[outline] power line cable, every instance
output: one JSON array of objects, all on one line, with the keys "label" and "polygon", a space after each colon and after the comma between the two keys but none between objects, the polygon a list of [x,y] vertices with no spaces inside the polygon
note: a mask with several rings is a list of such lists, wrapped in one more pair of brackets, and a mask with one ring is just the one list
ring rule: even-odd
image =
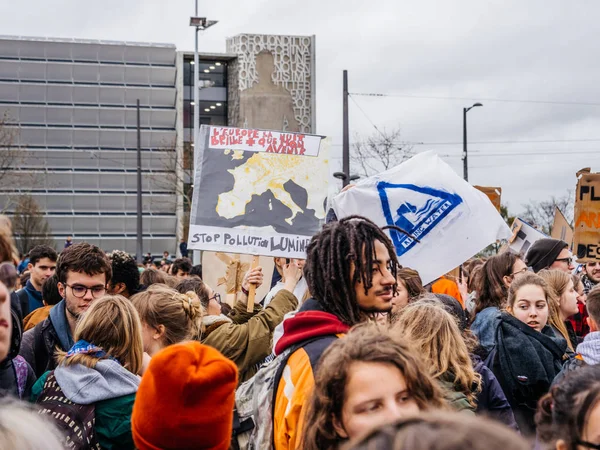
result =
[{"label": "power line cable", "polygon": [[600,103],[588,102],[572,102],[564,101],[542,100],[528,100],[506,99],[491,98],[471,97],[452,97],[432,96],[397,94],[371,93],[351,93],[350,95],[370,97],[393,97],[404,98],[425,99],[448,100],[459,100],[496,102],[511,103],[549,104],[554,105],[586,106],[600,106]]}]

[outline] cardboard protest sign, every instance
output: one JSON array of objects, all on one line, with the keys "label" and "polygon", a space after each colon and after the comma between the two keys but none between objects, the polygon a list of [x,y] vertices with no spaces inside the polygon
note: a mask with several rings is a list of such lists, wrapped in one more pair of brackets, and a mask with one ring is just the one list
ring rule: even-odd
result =
[{"label": "cardboard protest sign", "polygon": [[474,187],[485,194],[490,200],[499,213],[500,212],[501,206],[501,201],[502,187],[493,187],[479,186],[475,185]]},{"label": "cardboard protest sign", "polygon": [[572,247],[573,239],[573,230],[571,226],[559,208],[555,207],[555,215],[551,235],[552,238],[562,240],[568,243],[570,248]]},{"label": "cardboard protest sign", "polygon": [[423,282],[427,284],[458,266],[496,240],[511,237],[510,229],[486,196],[461,178],[433,152],[425,152],[417,155],[402,164],[375,176],[362,180],[353,188],[341,193],[333,199],[332,204],[338,219],[354,214],[365,216],[381,226],[393,225],[405,230],[407,235],[392,229],[388,231],[401,264],[419,271]]},{"label": "cardboard protest sign", "polygon": [[576,253],[578,262],[582,263],[600,261],[600,173],[590,173],[590,168],[581,170],[577,173],[578,179],[576,191],[575,214],[574,239],[574,249]]},{"label": "cardboard protest sign", "polygon": [[[253,256],[227,253],[204,251],[202,255],[203,281],[221,296],[222,300],[232,306],[235,304],[237,298],[241,291],[241,287],[244,275],[250,269]],[[270,290],[271,281],[274,268],[274,263],[273,258],[267,257],[259,257],[259,265],[262,267],[264,276],[263,283],[256,291],[256,297],[260,299],[264,298]]]},{"label": "cardboard protest sign", "polygon": [[523,259],[531,246],[538,240],[550,237],[531,226],[532,225],[520,218],[515,218],[511,227],[512,235],[508,240],[507,247],[502,250],[510,249],[513,253],[517,254]]},{"label": "cardboard protest sign", "polygon": [[271,256],[303,258],[310,238],[319,231],[320,226],[326,215],[325,206],[328,189],[329,165],[329,140],[321,136],[281,132],[210,126],[202,125],[195,151],[195,181],[188,247],[192,249]]}]

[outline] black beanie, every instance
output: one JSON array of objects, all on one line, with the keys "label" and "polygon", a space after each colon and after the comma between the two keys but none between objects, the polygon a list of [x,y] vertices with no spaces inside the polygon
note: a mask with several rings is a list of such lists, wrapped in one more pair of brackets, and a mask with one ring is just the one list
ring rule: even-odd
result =
[{"label": "black beanie", "polygon": [[532,246],[527,253],[525,263],[532,268],[535,273],[547,268],[553,264],[563,249],[568,248],[568,244],[564,241],[550,238],[544,238],[536,241]]}]

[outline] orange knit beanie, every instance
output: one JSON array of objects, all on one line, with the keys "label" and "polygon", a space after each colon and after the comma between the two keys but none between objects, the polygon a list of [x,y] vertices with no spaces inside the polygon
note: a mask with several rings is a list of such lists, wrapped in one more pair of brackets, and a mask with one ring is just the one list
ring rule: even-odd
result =
[{"label": "orange knit beanie", "polygon": [[201,449],[228,450],[232,432],[233,413],[238,374],[236,365],[215,349],[196,342],[188,342],[167,347],[153,357],[138,389],[131,419],[134,442],[139,450],[160,449]]}]

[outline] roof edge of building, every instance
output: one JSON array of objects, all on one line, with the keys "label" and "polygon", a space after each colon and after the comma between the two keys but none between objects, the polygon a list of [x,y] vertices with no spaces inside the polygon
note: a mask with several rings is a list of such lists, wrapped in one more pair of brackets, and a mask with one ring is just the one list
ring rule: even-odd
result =
[{"label": "roof edge of building", "polygon": [[159,47],[172,49],[176,48],[175,44],[165,43],[144,42],[128,41],[101,40],[73,38],[47,37],[26,36],[6,35],[0,35],[0,40],[24,41],[39,42],[73,43],[82,44],[99,45],[112,45],[146,47]]}]

